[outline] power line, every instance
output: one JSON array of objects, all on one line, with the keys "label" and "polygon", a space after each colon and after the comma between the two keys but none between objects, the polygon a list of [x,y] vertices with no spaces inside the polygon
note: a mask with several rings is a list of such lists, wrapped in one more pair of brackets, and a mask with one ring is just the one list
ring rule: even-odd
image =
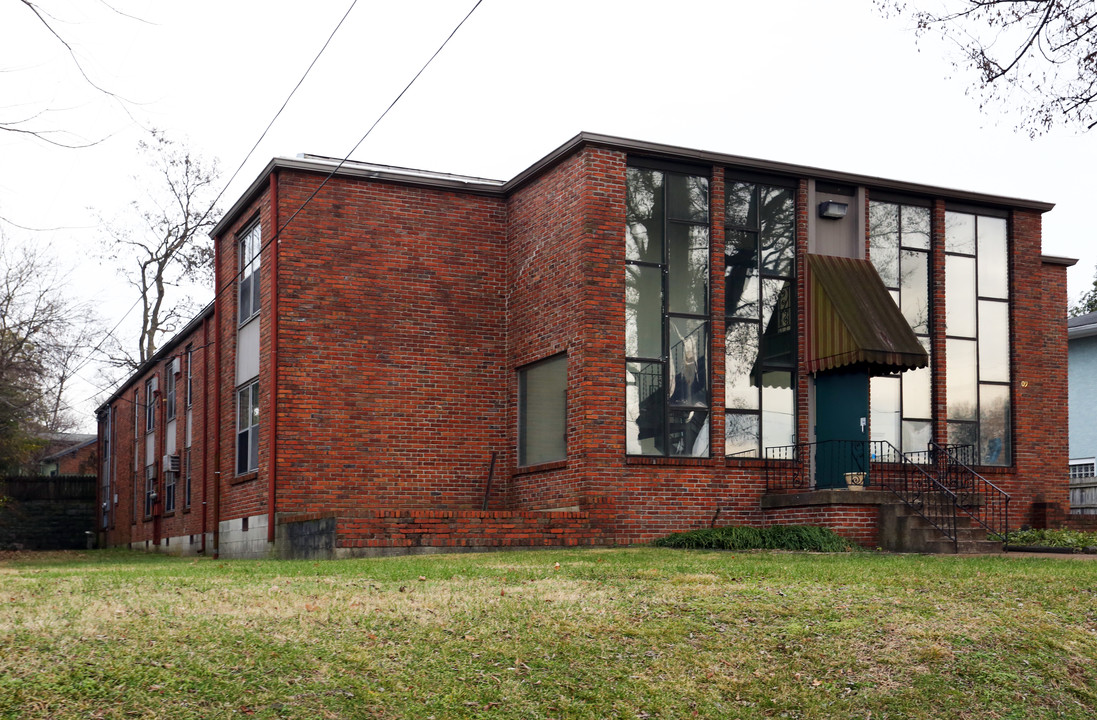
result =
[{"label": "power line", "polygon": [[[349,159],[432,63],[481,4],[484,0],[478,0],[396,97],[374,121],[354,145],[315,189],[260,248],[260,253],[280,237],[282,233],[312,201]],[[203,215],[203,219],[210,213],[257,147],[317,61],[358,1],[354,0],[311,64],[258,140],[241,163],[221,192]],[[215,287],[213,302],[217,301],[225,291],[232,288],[243,272],[242,267],[219,289]],[[128,381],[132,375],[118,382],[116,388]],[[136,307],[136,302],[123,319]],[[83,380],[93,387],[97,387],[93,383]],[[90,400],[100,393],[97,393],[86,399]]]}]

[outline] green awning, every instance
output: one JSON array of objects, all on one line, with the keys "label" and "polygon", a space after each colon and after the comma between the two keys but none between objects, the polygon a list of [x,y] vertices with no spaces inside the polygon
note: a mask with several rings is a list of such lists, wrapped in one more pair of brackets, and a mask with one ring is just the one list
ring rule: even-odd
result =
[{"label": "green awning", "polygon": [[818,372],[851,366],[867,367],[871,376],[886,374],[928,366],[928,355],[902,314],[872,264],[866,260],[808,254],[807,258],[808,278],[808,299],[807,360],[809,372]]}]

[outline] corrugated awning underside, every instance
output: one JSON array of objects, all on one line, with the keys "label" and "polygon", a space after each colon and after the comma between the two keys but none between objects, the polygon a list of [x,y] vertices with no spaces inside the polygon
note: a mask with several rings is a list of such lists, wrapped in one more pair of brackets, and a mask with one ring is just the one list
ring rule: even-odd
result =
[{"label": "corrugated awning underside", "polygon": [[928,366],[928,355],[892,298],[873,265],[867,260],[817,255],[807,255],[809,307],[807,349],[808,367],[811,372],[821,372],[850,366],[867,367],[872,375],[889,374]]}]

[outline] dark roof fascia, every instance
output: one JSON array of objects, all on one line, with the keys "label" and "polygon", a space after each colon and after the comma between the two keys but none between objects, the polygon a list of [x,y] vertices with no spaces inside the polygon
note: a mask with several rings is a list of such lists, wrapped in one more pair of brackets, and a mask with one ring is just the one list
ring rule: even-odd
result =
[{"label": "dark roof fascia", "polygon": [[708,165],[718,165],[771,174],[830,181],[843,184],[855,184],[896,193],[941,198],[968,203],[1034,210],[1041,213],[1049,211],[1054,207],[1053,203],[1007,197],[908,182],[734,155],[712,152],[585,132],[581,132],[518,175],[504,186],[508,193],[533,179],[549,167],[586,145],[596,145],[644,156],[673,160],[686,160]]},{"label": "dark roof fascia", "polygon": [[250,207],[268,186],[268,176],[277,169],[281,169],[318,174],[326,176],[334,172],[334,176],[373,179],[393,183],[501,197],[505,195],[504,181],[439,173],[430,173],[392,166],[381,166],[349,161],[341,165],[339,159],[316,158],[294,158],[276,157],[271,160],[247,189],[209,233],[211,237],[216,238],[230,227],[246,209]]},{"label": "dark roof fascia", "polygon": [[1046,255],[1041,255],[1041,262],[1044,264],[1061,266],[1066,267],[1073,267],[1078,261],[1078,259],[1069,257]]},{"label": "dark roof fascia", "polygon": [[212,230],[209,235],[215,238],[227,230],[267,187],[269,175],[278,168],[326,175],[335,170],[335,176],[373,179],[414,186],[459,191],[492,196],[506,196],[525,185],[550,168],[587,145],[596,145],[647,157],[723,166],[762,173],[859,185],[895,193],[926,197],[938,197],[954,201],[1008,208],[1017,208],[1046,212],[1055,206],[1051,203],[953,189],[728,154],[586,132],[580,132],[507,182],[439,173],[429,173],[391,166],[381,166],[349,161],[340,166],[337,158],[273,158]]},{"label": "dark roof fascia", "polygon": [[125,393],[136,381],[178,347],[184,340],[208,318],[213,316],[215,302],[211,302],[182,329],[170,339],[151,357],[138,367],[114,393],[95,410],[97,415]]},{"label": "dark roof fascia", "polygon": [[69,446],[63,449],[44,457],[41,462],[48,462],[62,457],[71,453],[76,452],[91,445],[95,445],[98,441],[98,436],[93,436],[92,438],[81,443]]}]

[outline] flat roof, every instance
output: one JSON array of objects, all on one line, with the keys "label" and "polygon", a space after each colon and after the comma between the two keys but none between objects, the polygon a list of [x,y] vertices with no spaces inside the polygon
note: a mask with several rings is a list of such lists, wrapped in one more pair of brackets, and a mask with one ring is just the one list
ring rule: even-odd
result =
[{"label": "flat roof", "polygon": [[958,202],[1047,212],[1055,206],[1051,203],[902,181],[885,178],[682,147],[586,132],[581,132],[532,164],[512,179],[506,181],[304,154],[291,158],[273,158],[209,234],[214,237],[225,231],[265,188],[269,174],[280,168],[338,176],[368,178],[397,183],[498,196],[505,196],[526,184],[559,162],[587,145],[595,145],[646,157],[727,167],[799,178],[809,178],[845,184],[861,185],[896,193],[941,198]]}]

